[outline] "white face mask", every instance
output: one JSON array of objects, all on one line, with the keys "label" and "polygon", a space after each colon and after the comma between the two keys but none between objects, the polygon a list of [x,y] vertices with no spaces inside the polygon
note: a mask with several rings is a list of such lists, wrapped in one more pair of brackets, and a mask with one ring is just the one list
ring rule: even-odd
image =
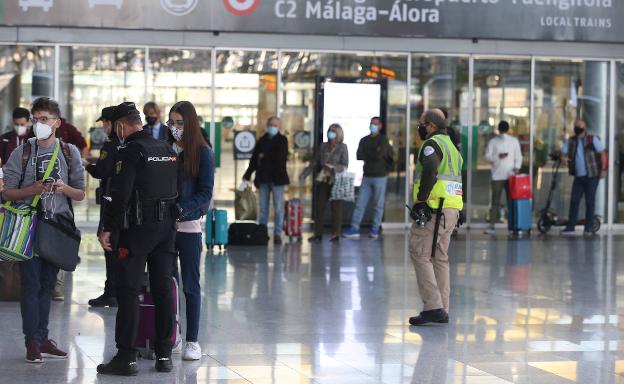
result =
[{"label": "white face mask", "polygon": [[182,138],[184,131],[174,126],[171,126],[170,129],[172,135],[176,142],[180,142],[182,139]]},{"label": "white face mask", "polygon": [[27,126],[21,125],[17,125],[13,127],[17,135],[21,137],[21,136],[25,136],[27,132]]},{"label": "white face mask", "polygon": [[48,139],[51,136],[52,132],[52,127],[46,124],[41,123],[37,122],[34,128],[34,132],[38,140],[44,140]]}]

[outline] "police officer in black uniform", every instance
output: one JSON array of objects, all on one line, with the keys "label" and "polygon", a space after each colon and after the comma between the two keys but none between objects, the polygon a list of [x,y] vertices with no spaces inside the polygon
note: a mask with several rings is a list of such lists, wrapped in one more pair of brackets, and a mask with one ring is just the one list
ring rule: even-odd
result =
[{"label": "police officer in black uniform", "polygon": [[[103,216],[108,204],[110,197],[110,183],[114,173],[118,150],[120,144],[119,140],[113,130],[115,106],[110,106],[102,109],[100,118],[96,121],[101,121],[108,135],[108,138],[101,148],[98,160],[93,164],[87,165],[86,170],[93,177],[100,180],[100,184],[96,194],[97,203],[100,204],[100,222],[98,228],[98,235],[102,232],[103,220]],[[96,307],[116,307],[117,305],[115,286],[115,277],[114,268],[116,256],[115,252],[105,251],[106,269],[106,277],[105,286],[103,294],[98,297],[88,301],[89,306]]]},{"label": "police officer in black uniform", "polygon": [[[172,347],[171,336],[174,329],[174,312],[171,286],[173,262],[176,256],[174,245],[176,230],[177,208],[178,166],[175,152],[168,143],[154,139],[151,135],[143,131],[140,114],[133,103],[123,103],[115,108],[114,118],[115,124],[114,129],[122,144],[115,166],[115,174],[112,179],[110,190],[111,201],[106,210],[103,221],[103,228],[98,240],[107,252],[117,248],[116,278],[118,309],[116,323],[116,344],[119,352],[109,363],[99,365],[96,370],[101,374],[124,375],[135,375],[139,372],[136,365],[137,353],[134,344],[139,324],[139,294],[147,261],[150,288],[155,302],[155,317],[156,339],[154,344],[156,356],[156,371],[169,373],[172,369],[171,354]],[[118,245],[111,241],[111,235],[119,232]]]}]

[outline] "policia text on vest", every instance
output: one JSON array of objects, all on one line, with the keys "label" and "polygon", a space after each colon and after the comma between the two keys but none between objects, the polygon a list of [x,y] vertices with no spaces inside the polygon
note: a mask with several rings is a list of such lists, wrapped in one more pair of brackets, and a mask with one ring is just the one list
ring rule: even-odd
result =
[{"label": "policia text on vest", "polygon": [[434,215],[427,215],[428,221],[413,224],[410,232],[409,251],[416,273],[420,295],[423,301],[423,310],[420,314],[409,319],[410,324],[419,325],[430,323],[448,323],[448,317],[450,290],[450,281],[448,251],[452,233],[457,224],[460,212],[463,207],[463,190],[461,174],[463,162],[461,155],[446,132],[446,125],[442,112],[437,109],[424,112],[419,125],[419,134],[423,140],[418,157],[414,182],[413,198],[415,202],[413,211],[432,210]]}]

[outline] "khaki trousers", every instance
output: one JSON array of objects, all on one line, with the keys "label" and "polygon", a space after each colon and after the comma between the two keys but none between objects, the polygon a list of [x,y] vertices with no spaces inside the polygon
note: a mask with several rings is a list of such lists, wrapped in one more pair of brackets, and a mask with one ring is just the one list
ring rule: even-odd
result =
[{"label": "khaki trousers", "polygon": [[443,209],[443,214],[440,221],[435,257],[431,258],[435,221],[435,216],[423,227],[413,224],[410,231],[409,250],[416,274],[420,295],[424,304],[423,310],[425,311],[444,308],[448,312],[449,308],[450,286],[450,278],[448,252],[451,236],[459,218],[459,211],[455,209]]}]

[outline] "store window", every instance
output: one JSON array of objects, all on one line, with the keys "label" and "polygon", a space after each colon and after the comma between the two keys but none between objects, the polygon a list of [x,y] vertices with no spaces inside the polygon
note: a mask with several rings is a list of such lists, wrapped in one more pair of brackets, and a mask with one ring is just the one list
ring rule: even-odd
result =
[{"label": "store window", "polygon": [[[473,222],[491,222],[491,195],[492,165],[486,160],[485,155],[487,144],[495,135],[499,134],[498,129],[499,122],[503,120],[508,122],[510,127],[509,134],[519,139],[523,157],[521,172],[528,173],[530,161],[530,99],[531,77],[531,63],[528,59],[486,58],[478,58],[474,59],[474,85],[473,148],[474,152],[472,172],[472,189],[467,193],[472,205],[471,216]],[[505,205],[501,200],[501,212],[497,212],[501,222],[506,222]]]},{"label": "store window", "polygon": [[[418,55],[412,55],[412,65],[410,99],[411,116],[410,129],[410,155],[409,162],[411,169],[410,176],[413,181],[414,168],[422,141],[418,135],[417,128],[420,117],[424,111],[433,108],[440,108],[447,112],[447,122],[460,136],[460,147],[464,162],[463,178],[465,183],[468,164],[468,131],[469,111],[468,107],[469,93],[469,59],[465,57],[431,56]],[[410,182],[410,199],[412,191]]]},{"label": "store window", "polygon": [[[239,50],[223,51],[219,50],[216,55],[215,104],[215,120],[221,145],[221,165],[215,176],[215,187],[214,191],[215,203],[224,208],[233,210],[234,192],[235,187],[239,184],[248,165],[248,160],[234,160],[234,148],[233,139],[236,131],[252,131],[258,139],[265,134],[266,122],[268,118],[277,114],[277,53],[273,51],[245,51]],[[287,125],[283,124],[283,133],[288,135],[292,129]],[[292,141],[292,136],[287,137]]]},{"label": "store window", "polygon": [[[350,161],[354,163],[355,153],[359,139],[365,135],[371,117],[380,113],[385,119],[385,133],[394,149],[395,161],[388,175],[384,222],[403,222],[405,217],[404,203],[405,199],[405,137],[407,90],[407,57],[403,55],[385,55],[362,52],[357,53],[284,52],[282,60],[282,76],[281,113],[284,125],[288,127],[291,143],[295,144],[294,135],[313,138],[305,143],[298,142],[293,148],[293,161],[290,165],[291,180],[297,182],[299,175],[313,158],[316,146],[326,138],[319,121],[324,116],[319,94],[321,81],[333,81],[343,84],[383,84],[383,104],[376,111],[362,114],[368,116],[367,121],[350,129],[346,121],[334,121],[342,125],[347,139],[355,143],[350,150],[352,157]],[[306,217],[311,217],[312,211],[313,177],[308,177],[304,184],[306,211]],[[345,203],[342,222],[346,225],[350,223],[353,208],[353,204]],[[371,219],[366,214],[362,225],[366,226]],[[344,100],[344,103],[358,103],[354,100]]]},{"label": "store window", "polygon": [[168,113],[171,107],[178,101],[191,101],[195,107],[202,123],[209,123],[211,118],[211,104],[212,100],[211,93],[211,50],[183,50],[150,48],[149,53],[149,63],[147,99],[156,102],[161,109],[162,121],[168,121]]},{"label": "store window", "polygon": [[[554,162],[550,159],[550,154],[560,151],[565,140],[574,136],[574,123],[577,118],[587,121],[588,133],[595,136],[603,143],[604,147],[608,148],[608,126],[609,117],[608,101],[609,85],[608,62],[600,61],[544,60],[537,60],[535,67],[535,121],[534,154],[534,212],[538,212],[545,206],[554,173],[553,168]],[[567,218],[570,204],[571,189],[573,178],[568,175],[567,165],[563,164],[559,174],[552,202],[551,209],[562,218]],[[600,182],[596,198],[596,214],[606,218],[606,178]],[[582,201],[578,218],[584,218],[584,205]]]},{"label": "store window", "polygon": [[11,115],[14,108],[19,106],[30,109],[33,100],[42,96],[53,97],[54,59],[54,48],[42,46],[1,46],[0,53],[0,126],[2,131],[13,129]]},{"label": "store window", "polygon": [[624,63],[620,62],[616,64],[616,100],[615,117],[616,121],[615,134],[615,150],[614,167],[612,171],[614,174],[614,198],[612,204],[614,210],[614,223],[624,223]]}]

